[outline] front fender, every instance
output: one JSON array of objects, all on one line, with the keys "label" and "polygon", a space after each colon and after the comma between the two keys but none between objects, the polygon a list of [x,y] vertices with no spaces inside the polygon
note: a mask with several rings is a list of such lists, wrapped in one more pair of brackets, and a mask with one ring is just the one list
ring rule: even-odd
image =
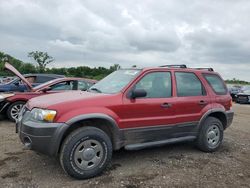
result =
[{"label": "front fender", "polygon": [[110,109],[97,107],[93,107],[89,108],[86,108],[71,110],[64,112],[66,113],[61,114],[57,117],[55,121],[58,122],[72,122],[75,120],[80,118],[81,117],[92,117],[93,115],[93,114],[108,118],[108,117],[112,118],[117,125],[118,125],[119,119],[119,117],[112,111]]},{"label": "front fender", "polygon": [[120,130],[118,122],[118,118],[116,114],[115,114],[111,111],[107,109],[106,110],[102,109],[99,108],[99,113],[96,108],[93,109],[88,109],[88,112],[85,108],[85,110],[80,110],[70,111],[63,115],[59,117],[57,121],[55,122],[66,122],[64,123],[68,125],[68,128],[72,125],[80,121],[95,119],[104,120],[109,123],[109,127],[112,131],[112,137],[113,137],[112,141],[114,145],[113,145],[115,150],[121,148],[123,143],[124,137],[124,135],[122,131]]}]

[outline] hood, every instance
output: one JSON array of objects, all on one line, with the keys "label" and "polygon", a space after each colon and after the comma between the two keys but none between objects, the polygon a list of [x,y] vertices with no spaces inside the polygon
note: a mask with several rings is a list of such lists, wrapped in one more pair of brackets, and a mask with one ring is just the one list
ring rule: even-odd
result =
[{"label": "hood", "polygon": [[25,77],[17,70],[10,64],[9,63],[5,63],[5,67],[4,65],[5,69],[6,69],[10,71],[16,75],[18,77],[27,85],[30,90],[33,90],[33,88],[31,84],[29,83],[27,79],[25,79]]},{"label": "hood", "polygon": [[72,102],[80,100],[93,98],[97,96],[104,95],[106,94],[94,93],[93,93],[82,91],[68,91],[70,92],[66,92],[51,94],[45,95],[33,98],[34,99],[29,100],[28,104],[27,105],[28,108],[31,109],[35,107],[42,108],[47,108],[58,104],[67,103],[72,103]]},{"label": "hood", "polygon": [[239,95],[250,95],[250,90],[245,90],[247,91],[243,91],[239,93],[237,94]]}]

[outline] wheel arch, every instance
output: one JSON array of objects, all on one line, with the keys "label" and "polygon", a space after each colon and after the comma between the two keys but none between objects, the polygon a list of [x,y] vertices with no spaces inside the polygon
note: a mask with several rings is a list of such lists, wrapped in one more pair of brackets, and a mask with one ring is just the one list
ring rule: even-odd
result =
[{"label": "wheel arch", "polygon": [[198,129],[199,128],[200,130],[200,128],[205,121],[208,117],[214,117],[220,120],[222,124],[224,129],[227,127],[227,118],[226,113],[222,110],[224,109],[215,109],[211,110],[205,113],[202,117],[199,123]]},{"label": "wheel arch", "polygon": [[66,137],[72,132],[78,128],[85,126],[95,127],[100,129],[106,133],[111,139],[111,140],[114,150],[118,150],[122,147],[123,139],[124,137],[117,124],[115,120],[111,117],[105,114],[95,113],[93,114],[79,115],[67,121],[66,124],[68,125],[67,129],[65,129],[61,137],[57,153],[61,151],[61,147]]},{"label": "wheel arch", "polygon": [[3,106],[5,107],[1,109],[1,112],[3,112],[7,115],[9,119],[11,119],[10,116],[12,115],[9,114],[11,109],[10,108],[12,105],[13,107],[13,104],[20,102],[24,103],[24,104],[28,102],[24,100],[16,100],[14,101],[7,101],[5,106]]}]

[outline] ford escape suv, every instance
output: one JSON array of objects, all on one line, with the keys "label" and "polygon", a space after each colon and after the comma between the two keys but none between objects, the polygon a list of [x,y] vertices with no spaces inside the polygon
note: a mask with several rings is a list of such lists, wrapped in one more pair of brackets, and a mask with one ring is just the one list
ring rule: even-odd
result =
[{"label": "ford escape suv", "polygon": [[200,150],[207,152],[216,151],[222,143],[224,130],[233,122],[232,99],[221,77],[210,68],[206,69],[200,69],[188,68],[184,65],[168,66],[139,69],[122,69],[114,72],[90,88],[87,92],[77,91],[53,94],[34,98],[29,101],[22,110],[17,121],[17,131],[21,140],[25,147],[51,156],[58,156],[62,167],[67,174],[78,179],[84,179],[93,177],[101,173],[110,162],[113,150],[124,148],[128,150],[136,150],[148,147],[154,147],[177,142],[193,141]]}]

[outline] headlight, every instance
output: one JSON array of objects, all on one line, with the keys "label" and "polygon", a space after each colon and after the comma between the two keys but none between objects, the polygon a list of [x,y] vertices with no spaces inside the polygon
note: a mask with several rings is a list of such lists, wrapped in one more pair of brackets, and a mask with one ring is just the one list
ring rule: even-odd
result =
[{"label": "headlight", "polygon": [[31,120],[36,121],[52,122],[53,122],[56,115],[56,111],[52,110],[48,110],[36,108],[35,108],[31,110],[30,117]]},{"label": "headlight", "polygon": [[12,93],[1,93],[0,96],[0,100],[3,99],[13,96],[15,95]]}]

